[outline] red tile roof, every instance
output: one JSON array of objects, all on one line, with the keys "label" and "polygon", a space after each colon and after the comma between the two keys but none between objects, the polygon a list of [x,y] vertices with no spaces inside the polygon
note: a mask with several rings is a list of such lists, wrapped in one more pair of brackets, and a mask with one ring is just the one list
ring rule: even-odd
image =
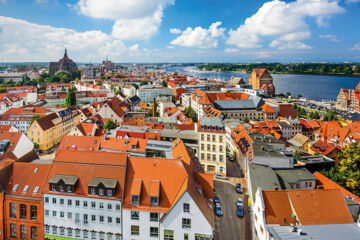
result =
[{"label": "red tile roof", "polygon": [[58,148],[58,151],[65,150],[89,151],[95,151],[99,149],[100,145],[100,139],[102,138],[95,136],[64,136],[62,139]]}]

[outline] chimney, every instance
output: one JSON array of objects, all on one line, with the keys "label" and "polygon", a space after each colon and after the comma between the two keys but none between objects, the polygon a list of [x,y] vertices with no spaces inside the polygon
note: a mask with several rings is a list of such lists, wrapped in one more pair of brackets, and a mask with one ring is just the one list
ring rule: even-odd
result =
[{"label": "chimney", "polygon": [[275,185],[274,190],[279,190],[277,185],[276,187]]}]

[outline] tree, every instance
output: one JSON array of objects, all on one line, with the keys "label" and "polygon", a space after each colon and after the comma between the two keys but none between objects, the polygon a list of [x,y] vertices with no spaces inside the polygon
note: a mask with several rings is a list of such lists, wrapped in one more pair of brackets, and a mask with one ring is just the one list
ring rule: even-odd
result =
[{"label": "tree", "polygon": [[101,83],[100,81],[96,83],[96,85],[101,86],[102,86],[102,81]]},{"label": "tree", "polygon": [[148,83],[149,82],[144,80],[140,82],[140,86],[147,85]]},{"label": "tree", "polygon": [[360,166],[360,142],[355,142],[347,147],[343,148],[343,152],[340,156],[340,160],[339,165],[334,167],[328,171],[323,171],[324,175],[330,178],[337,183],[350,191],[360,197],[360,170],[359,172]]},{"label": "tree", "polygon": [[111,84],[110,86],[110,90],[114,91],[115,86],[113,85],[115,84]]},{"label": "tree", "polygon": [[36,120],[42,117],[39,115],[34,115],[31,120],[30,123],[30,125]]},{"label": "tree", "polygon": [[118,125],[111,120],[107,120],[104,126],[104,128],[108,130],[115,129],[117,126]]},{"label": "tree", "polygon": [[291,93],[289,92],[287,92],[287,96],[290,97],[291,97]]},{"label": "tree", "polygon": [[65,99],[65,105],[66,107],[75,106],[77,101],[76,99],[75,88],[73,87],[69,87],[67,95]]},{"label": "tree", "polygon": [[303,96],[300,94],[298,94],[297,97],[300,98]]},{"label": "tree", "polygon": [[34,147],[36,150],[40,148],[38,147],[40,147],[38,143],[35,142],[34,145]]},{"label": "tree", "polygon": [[162,83],[161,83],[163,87],[167,87],[168,85],[166,81],[164,80],[162,80]]},{"label": "tree", "polygon": [[175,96],[172,96],[172,101],[175,105],[177,101],[175,97]]},{"label": "tree", "polygon": [[119,87],[120,88],[115,91],[115,95],[118,95],[122,93],[121,88]]},{"label": "tree", "polygon": [[295,151],[294,156],[294,161],[295,159],[297,163],[300,159],[301,155],[301,153],[299,151]]},{"label": "tree", "polygon": [[137,84],[133,83],[132,82],[132,86],[134,86],[136,90],[140,88],[139,87]]}]

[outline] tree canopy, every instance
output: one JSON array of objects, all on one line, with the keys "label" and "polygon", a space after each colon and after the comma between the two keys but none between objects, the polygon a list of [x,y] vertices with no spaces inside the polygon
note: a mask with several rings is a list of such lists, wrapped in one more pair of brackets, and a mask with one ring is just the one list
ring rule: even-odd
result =
[{"label": "tree canopy", "polygon": [[104,128],[108,130],[115,129],[117,126],[118,125],[111,120],[107,120],[104,126]]},{"label": "tree canopy", "polygon": [[65,101],[65,105],[66,107],[75,106],[77,102],[76,98],[75,89],[74,87],[70,87],[68,90],[67,97],[66,95]]}]

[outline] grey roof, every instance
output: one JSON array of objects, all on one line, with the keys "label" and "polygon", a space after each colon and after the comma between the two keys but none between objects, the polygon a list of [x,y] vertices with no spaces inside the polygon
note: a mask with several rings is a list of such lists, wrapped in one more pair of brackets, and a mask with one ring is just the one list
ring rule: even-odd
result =
[{"label": "grey roof", "polygon": [[285,156],[278,151],[276,150],[271,146],[265,143],[262,143],[257,142],[253,143],[253,148],[254,156],[274,157],[279,157],[284,158],[287,156]]},{"label": "grey roof", "polygon": [[289,184],[294,184],[300,181],[308,180],[312,180],[316,181],[317,179],[316,177],[312,175],[310,171],[305,168],[295,168],[293,169],[280,169],[274,170],[279,177],[283,180],[287,189],[289,189],[291,188]]},{"label": "grey roof", "polygon": [[300,162],[302,162],[308,164],[314,164],[324,162],[332,162],[336,161],[332,159],[323,155],[314,155],[310,156],[301,156],[300,158]]},{"label": "grey roof", "polygon": [[78,176],[62,175],[54,175],[49,181],[49,183],[51,183],[55,184],[59,182],[60,180],[65,181],[63,182],[67,185],[74,185],[78,180],[79,179]]},{"label": "grey roof", "polygon": [[89,187],[96,187],[101,183],[107,188],[115,188],[117,184],[117,179],[104,178],[100,178],[92,177],[88,184]]},{"label": "grey roof", "polygon": [[167,123],[175,123],[176,125],[177,121],[176,117],[163,117],[161,118],[162,122],[166,124]]},{"label": "grey roof", "polygon": [[181,130],[165,129],[159,130],[161,129],[150,129],[149,132],[160,133],[160,136],[163,137],[169,138],[173,138],[188,139],[198,140],[198,133],[194,130]]},{"label": "grey roof", "polygon": [[221,110],[240,109],[256,109],[257,107],[256,103],[252,100],[216,100],[214,104],[214,108]]},{"label": "grey roof", "polygon": [[224,123],[223,122],[220,118],[214,117],[204,117],[200,118],[200,125],[203,125],[217,127],[224,127]]},{"label": "grey roof", "polygon": [[[298,226],[298,232],[290,232],[290,226],[267,225],[267,228],[275,240],[308,240],[312,239],[321,240],[330,240],[334,239],[349,240],[360,240],[360,227],[355,223],[348,224],[336,224],[314,225],[304,225]],[[299,229],[302,229],[303,235],[299,235]]]},{"label": "grey roof", "polygon": [[281,189],[281,185],[279,180],[275,172],[270,167],[262,165],[256,164],[250,164],[250,168],[249,169],[250,173],[249,176],[250,176],[253,199],[255,199],[254,197],[257,190],[260,186],[263,190],[274,190],[274,187],[279,187],[277,188]]}]

